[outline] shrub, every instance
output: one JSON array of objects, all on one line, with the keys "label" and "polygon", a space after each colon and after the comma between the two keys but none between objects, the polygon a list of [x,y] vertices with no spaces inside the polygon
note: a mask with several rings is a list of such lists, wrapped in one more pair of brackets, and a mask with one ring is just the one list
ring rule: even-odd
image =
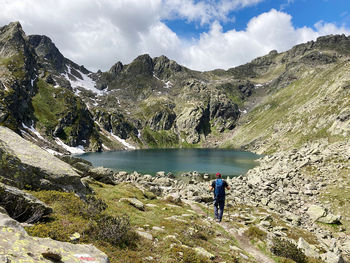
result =
[{"label": "shrub", "polygon": [[265,232],[259,228],[255,226],[252,226],[248,228],[245,233],[249,238],[262,240],[265,239],[267,235],[266,232]]},{"label": "shrub", "polygon": [[102,202],[102,200],[90,195],[91,196],[87,196],[84,206],[81,207],[81,213],[82,217],[87,219],[92,218],[99,218],[101,214],[108,206],[103,200]]},{"label": "shrub", "polygon": [[304,253],[299,249],[298,249],[296,245],[289,241],[285,239],[275,238],[272,241],[272,243],[271,252],[276,255],[294,260],[297,263],[306,263],[307,259]]},{"label": "shrub", "polygon": [[129,217],[125,215],[121,216],[115,217],[104,215],[97,221],[97,226],[94,226],[92,230],[96,235],[95,235],[97,239],[104,241],[116,246],[122,247],[131,246],[135,246],[136,242],[140,237],[131,229]]}]

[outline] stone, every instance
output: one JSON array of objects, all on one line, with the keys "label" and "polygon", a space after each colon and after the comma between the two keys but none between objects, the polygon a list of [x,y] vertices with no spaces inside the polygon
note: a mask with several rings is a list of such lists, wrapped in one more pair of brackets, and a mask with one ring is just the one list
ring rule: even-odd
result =
[{"label": "stone", "polygon": [[339,254],[337,254],[329,251],[323,255],[322,256],[321,258],[327,263],[345,263],[343,257]]},{"label": "stone", "polygon": [[166,176],[164,171],[159,171],[155,174],[157,175],[155,176],[164,177]]},{"label": "stone", "polygon": [[271,223],[268,221],[262,221],[258,224],[263,227],[267,227],[267,228],[271,226]]},{"label": "stone", "polygon": [[212,254],[205,250],[205,249],[201,247],[197,247],[193,249],[195,250],[197,254],[203,256],[212,260],[215,259],[215,255]]},{"label": "stone", "polygon": [[144,231],[139,230],[135,230],[136,233],[142,237],[149,240],[153,240],[153,238],[152,234],[149,233]]},{"label": "stone", "polygon": [[115,185],[116,184],[114,176],[114,172],[111,169],[102,167],[98,167],[90,169],[87,175],[98,181],[102,182],[103,183]]},{"label": "stone", "polygon": [[311,257],[318,259],[320,257],[319,255],[312,246],[305,241],[301,236],[298,241],[297,247],[303,251],[306,256]]},{"label": "stone", "polygon": [[327,209],[324,208],[320,206],[315,205],[311,205],[308,209],[307,211],[308,215],[312,218],[313,221],[315,221],[323,223],[332,224],[339,223],[341,218],[341,216],[339,215],[334,215],[330,213],[328,213]]},{"label": "stone", "polygon": [[153,225],[152,230],[160,232],[165,232],[165,230],[163,228],[155,226],[154,227]]},{"label": "stone", "polygon": [[131,205],[140,210],[143,211],[145,210],[144,204],[140,201],[135,198],[122,198],[118,201],[121,202],[125,201],[127,202]]},{"label": "stone", "polygon": [[267,206],[269,201],[267,198],[261,198],[261,200],[260,201],[263,206]]},{"label": "stone", "polygon": [[340,223],[341,217],[340,215],[327,214],[326,216],[322,217],[321,217],[316,221],[319,222],[329,224],[335,224]]},{"label": "stone", "polygon": [[5,214],[0,213],[0,236],[1,234],[0,244],[2,256],[0,259],[4,259],[8,260],[0,262],[41,262],[43,256],[53,262],[57,261],[60,258],[64,259],[64,263],[70,263],[83,262],[84,259],[88,258],[91,262],[108,263],[109,261],[108,257],[102,252],[95,247],[91,245],[72,244],[72,243],[56,241],[49,238],[44,238],[32,237],[27,234],[22,227],[12,227],[13,223],[10,225],[7,223],[15,221]]},{"label": "stone", "polygon": [[11,228],[16,230],[18,232],[16,233],[26,234],[25,230],[24,229],[20,223],[9,216],[4,208],[0,207],[0,226]]},{"label": "stone", "polygon": [[[57,190],[70,192],[74,192],[81,196],[91,193],[90,188],[83,184],[80,177],[73,169],[70,165],[32,143],[26,140],[8,128],[0,126],[0,173],[2,176],[4,183],[22,189],[29,186],[34,190]],[[42,179],[49,183],[42,184]]]},{"label": "stone", "polygon": [[39,220],[44,216],[49,214],[52,212],[52,208],[48,206],[44,203],[32,195],[14,187],[8,186],[4,184],[0,183],[0,204],[7,212],[10,216],[20,222],[33,223],[37,222]]},{"label": "stone", "polygon": [[317,205],[312,205],[308,207],[307,213],[313,221],[317,221],[320,218],[326,216],[327,213],[325,208],[322,207]]},{"label": "stone", "polygon": [[242,251],[241,249],[235,246],[231,245],[228,247],[232,250],[237,251],[239,251],[237,252]]},{"label": "stone", "polygon": [[342,250],[346,252],[350,255],[350,240],[347,241],[342,244]]}]

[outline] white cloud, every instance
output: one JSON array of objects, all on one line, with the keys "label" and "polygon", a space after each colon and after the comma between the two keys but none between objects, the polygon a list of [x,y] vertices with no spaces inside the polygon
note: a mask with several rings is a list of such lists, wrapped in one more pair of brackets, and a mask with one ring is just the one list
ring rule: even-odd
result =
[{"label": "white cloud", "polygon": [[206,24],[216,20],[226,21],[231,20],[228,16],[229,16],[230,12],[235,10],[249,6],[255,5],[265,0],[217,0],[219,1],[207,0],[198,1],[190,0],[163,0],[162,17],[171,19],[174,18],[182,18],[188,21],[200,21],[201,25]]},{"label": "white cloud", "polygon": [[265,55],[272,50],[285,51],[297,44],[313,40],[322,35],[335,34],[350,34],[350,28],[338,27],[334,24],[321,22],[317,23],[314,29],[307,27],[299,28],[295,28],[291,21],[292,17],[288,14],[272,9],[272,10],[251,19],[248,24],[246,29],[242,31],[231,30],[224,33],[222,28],[218,22],[214,22],[209,32],[201,34],[200,39],[189,48],[184,50],[183,56],[183,60],[190,68],[202,70],[208,70],[216,68],[223,68],[225,69],[245,63],[259,56]]},{"label": "white cloud", "polygon": [[[232,11],[257,4],[263,0],[137,0],[36,0],[0,0],[1,11],[0,16],[0,26],[19,19],[27,34],[44,34],[51,38],[66,57],[93,70],[101,69],[106,70],[116,62],[120,60],[124,63],[129,63],[137,56],[144,53],[148,53],[152,56],[166,55],[191,68],[199,70],[208,70],[216,68],[228,68],[247,62],[272,50],[284,51],[296,44],[314,39],[321,35],[342,33],[350,34],[350,29],[321,21],[312,28],[308,27],[297,28],[293,26],[290,15],[280,11],[272,10],[254,17],[249,21],[245,30],[238,31],[234,29],[224,32],[221,24],[228,20]],[[182,39],[164,23],[162,19],[174,19],[174,18],[210,25],[208,32],[202,33],[199,38],[190,40]]]}]

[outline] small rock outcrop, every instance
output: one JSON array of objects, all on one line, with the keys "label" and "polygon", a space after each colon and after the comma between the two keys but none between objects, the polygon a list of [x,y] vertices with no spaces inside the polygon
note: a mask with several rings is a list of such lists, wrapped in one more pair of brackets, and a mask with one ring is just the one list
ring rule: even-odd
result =
[{"label": "small rock outcrop", "polygon": [[33,196],[18,189],[14,187],[8,186],[0,183],[0,206],[6,209],[7,213],[13,218],[20,222],[33,223],[39,220],[43,216],[50,214],[52,212],[52,208],[51,208]]},{"label": "small rock outcrop", "polygon": [[83,195],[90,193],[90,189],[82,183],[80,176],[75,172],[71,166],[55,157],[38,146],[24,139],[9,129],[4,127],[0,127],[0,180],[9,185],[15,186],[21,189],[26,188],[34,189],[51,190],[71,191],[76,193],[79,195]]},{"label": "small rock outcrop", "polygon": [[14,220],[0,210],[0,233],[1,237],[0,242],[0,247],[2,248],[1,255],[1,262],[62,262],[61,259],[66,263],[90,262],[103,263],[108,263],[109,261],[106,255],[95,247],[91,245],[79,245],[66,242],[55,241],[49,238],[38,238],[29,236],[21,226]]}]

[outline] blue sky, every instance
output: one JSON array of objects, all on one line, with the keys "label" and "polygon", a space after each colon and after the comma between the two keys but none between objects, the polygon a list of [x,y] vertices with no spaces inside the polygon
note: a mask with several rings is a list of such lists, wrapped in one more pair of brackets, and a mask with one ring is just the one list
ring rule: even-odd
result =
[{"label": "blue sky", "polygon": [[259,56],[263,56],[272,50],[283,52],[298,44],[317,39],[317,37],[330,34],[343,34],[350,35],[350,0],[73,0],[0,0],[1,11],[0,16],[0,25],[5,25],[12,21],[20,21],[26,34],[37,34],[49,36],[63,54],[77,63],[95,71],[99,69],[107,70],[118,61],[128,64],[139,55],[147,53],[153,57],[165,55],[181,64],[193,69],[204,71],[219,68],[226,69],[246,63]]},{"label": "blue sky", "polygon": [[[267,0],[252,6],[241,9],[232,11],[229,14],[230,21],[222,22],[223,30],[225,31],[233,29],[240,30],[244,30],[246,27],[250,19],[263,13],[274,9],[288,13],[293,17],[292,22],[297,27],[305,27],[303,26],[313,27],[317,22],[322,21],[329,22],[341,26],[350,27],[350,0],[295,0],[291,1],[285,0]],[[181,37],[184,38],[198,38],[200,34],[209,30],[210,24],[200,25],[199,21],[189,21],[185,19],[178,18],[171,20],[164,19],[163,22]]]}]

